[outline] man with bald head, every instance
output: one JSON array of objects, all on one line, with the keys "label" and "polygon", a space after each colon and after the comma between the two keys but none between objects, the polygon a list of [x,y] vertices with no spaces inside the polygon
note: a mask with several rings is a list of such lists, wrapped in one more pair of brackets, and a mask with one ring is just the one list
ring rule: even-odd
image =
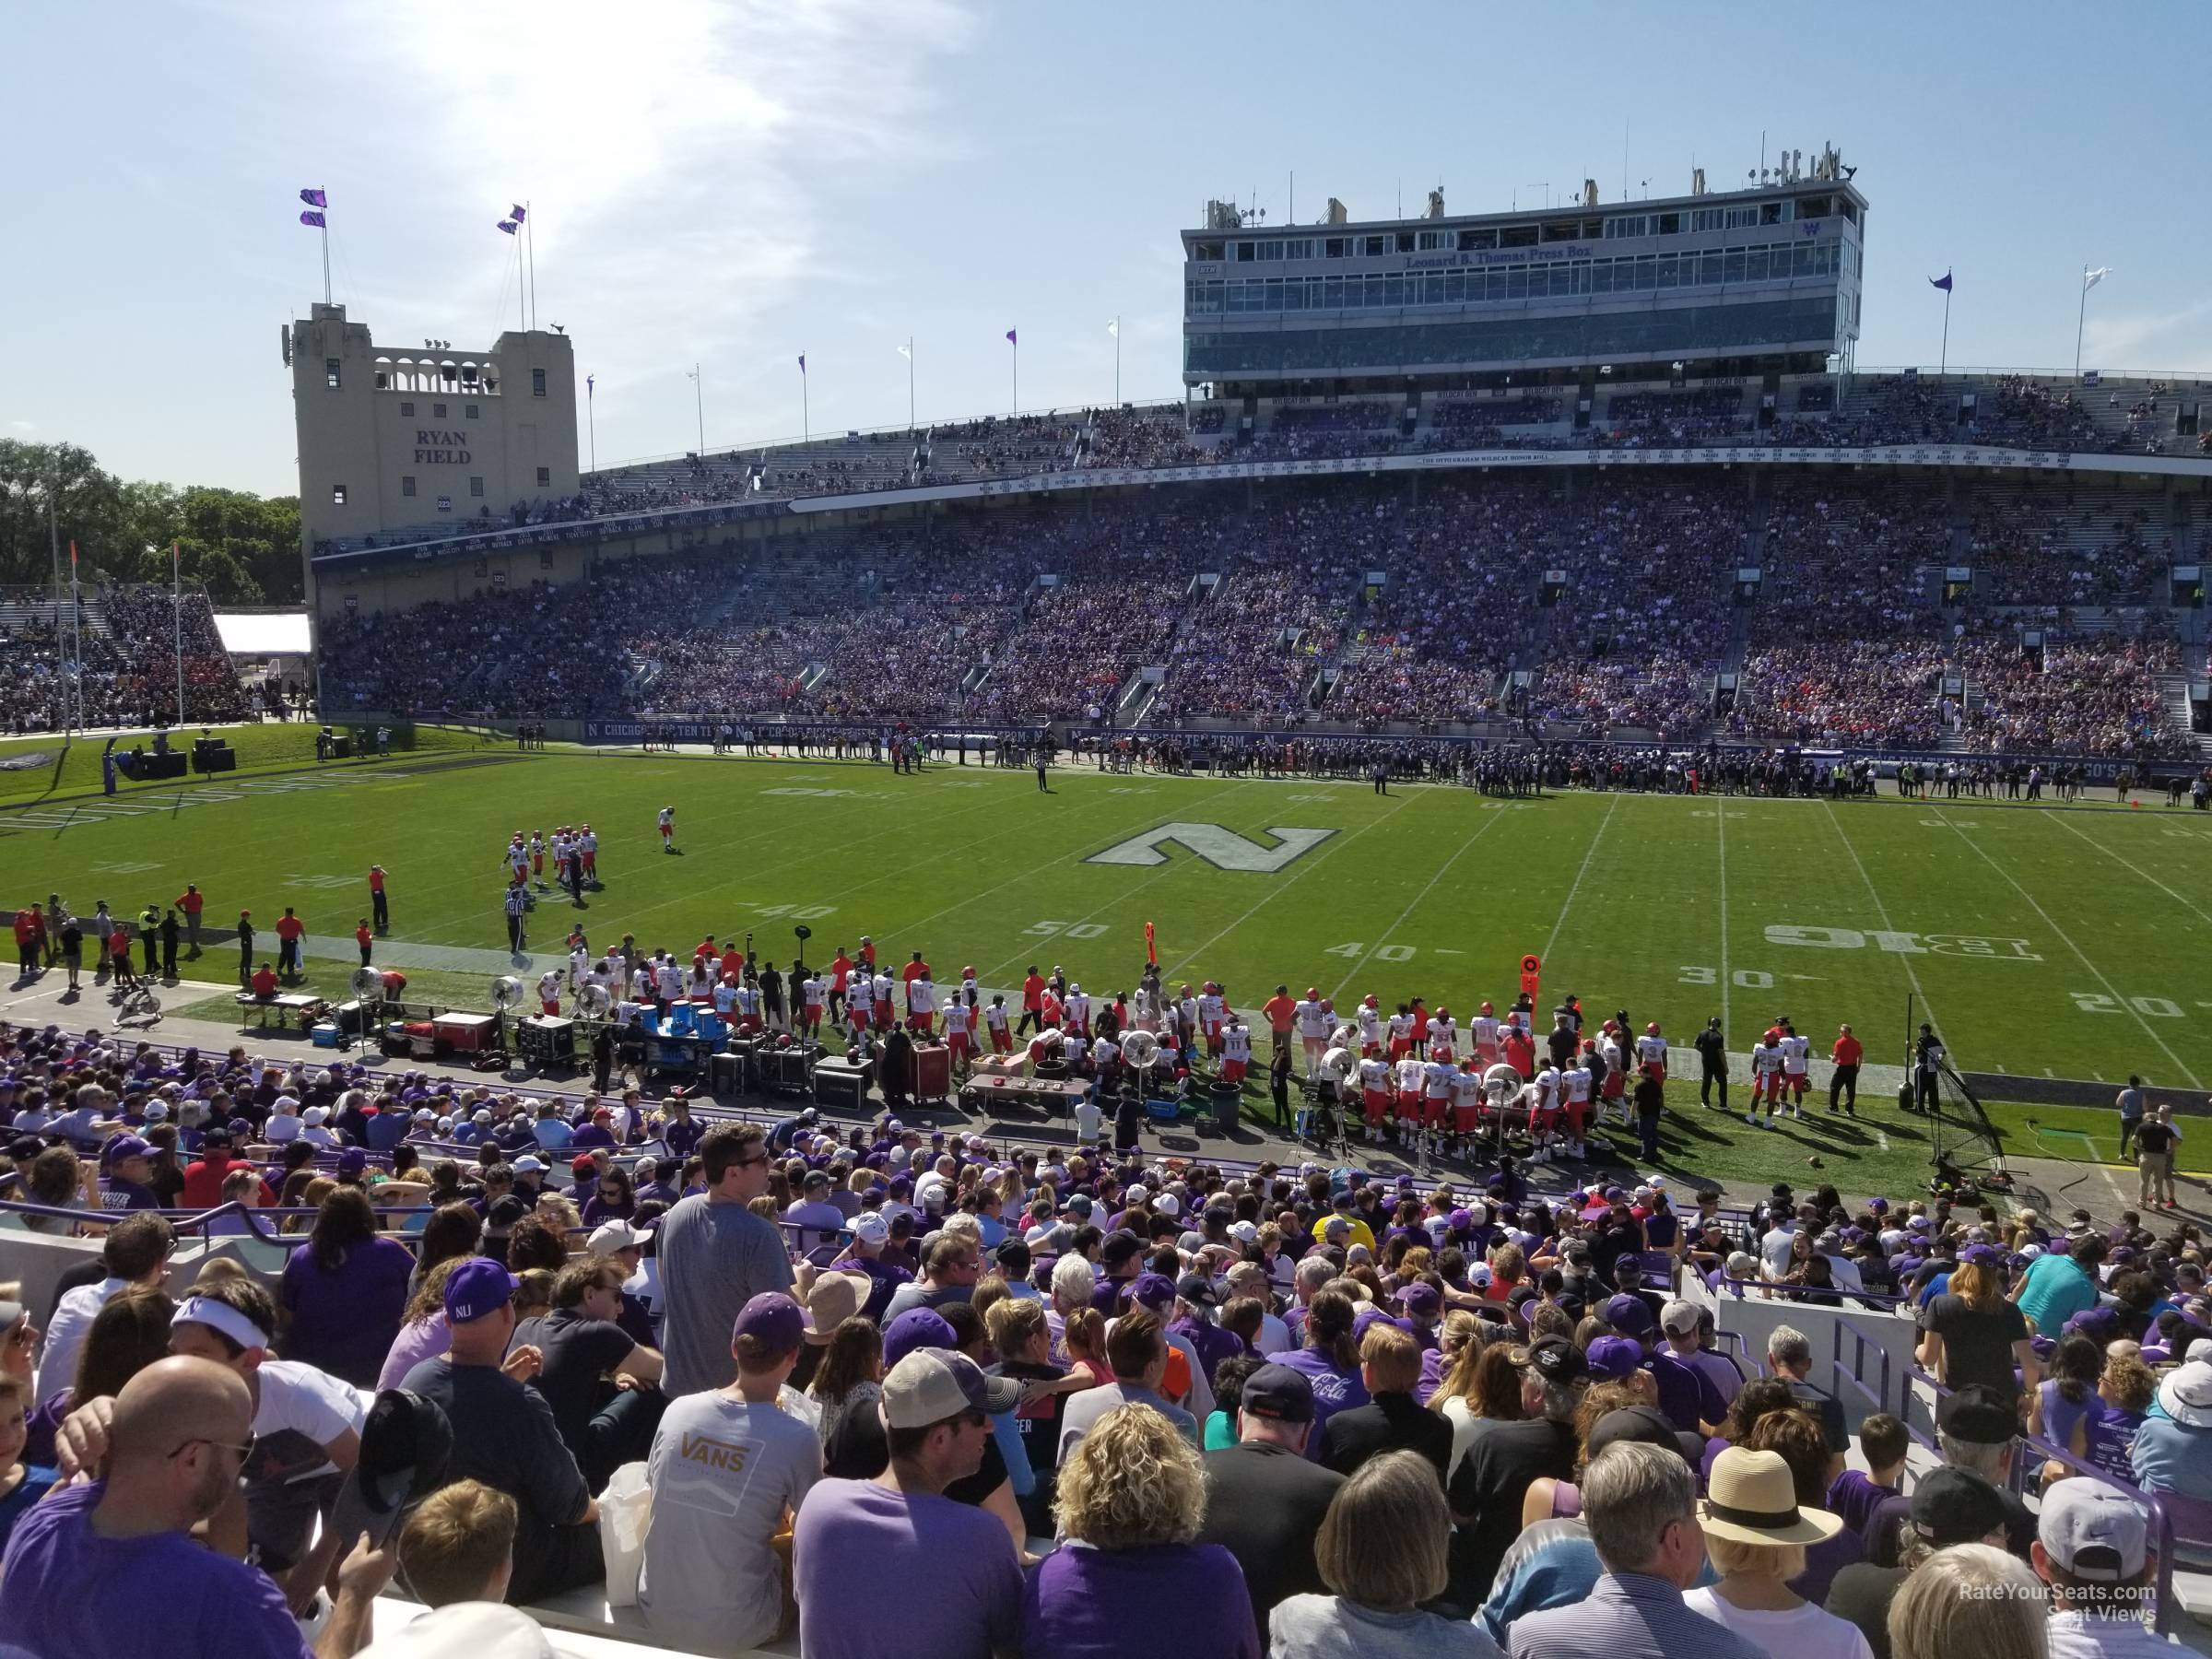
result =
[{"label": "man with bald head", "polygon": [[[0,1626],[8,1641],[45,1659],[91,1653],[117,1659],[350,1659],[369,1634],[371,1604],[392,1575],[391,1558],[361,1541],[341,1569],[339,1599],[319,1644],[307,1648],[277,1587],[264,1573],[194,1542],[189,1529],[217,1512],[234,1490],[253,1439],[253,1399],[242,1379],[204,1358],[171,1357],[140,1371],[117,1395],[100,1477],[55,1493],[22,1517],[0,1565]],[[156,1586],[151,1599],[130,1589]]]}]

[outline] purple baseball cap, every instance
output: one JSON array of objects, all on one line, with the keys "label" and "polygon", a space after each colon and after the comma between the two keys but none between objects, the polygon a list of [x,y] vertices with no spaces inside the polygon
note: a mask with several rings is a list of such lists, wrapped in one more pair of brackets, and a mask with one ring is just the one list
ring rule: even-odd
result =
[{"label": "purple baseball cap", "polygon": [[1592,1341],[1583,1356],[1593,1375],[1605,1380],[1621,1381],[1633,1374],[1641,1366],[1642,1355],[1640,1346],[1632,1340],[1619,1336],[1601,1336]]},{"label": "purple baseball cap", "polygon": [[764,1292],[752,1297],[745,1305],[734,1324],[733,1339],[751,1337],[761,1343],[771,1353],[778,1355],[798,1351],[805,1335],[805,1312],[793,1298],[780,1292]]},{"label": "purple baseball cap", "polygon": [[887,1371],[910,1353],[924,1348],[958,1349],[959,1335],[949,1322],[932,1309],[918,1308],[906,1311],[891,1321],[883,1334],[884,1363]]}]

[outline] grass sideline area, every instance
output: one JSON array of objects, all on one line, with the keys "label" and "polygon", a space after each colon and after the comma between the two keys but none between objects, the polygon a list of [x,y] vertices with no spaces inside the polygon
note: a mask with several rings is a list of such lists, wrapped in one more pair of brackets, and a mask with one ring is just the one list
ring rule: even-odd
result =
[{"label": "grass sideline area", "polygon": [[[0,806],[87,794],[99,794],[102,789],[101,756],[108,736],[76,735],[66,744],[60,734],[0,740],[0,764],[30,756],[46,757],[41,763],[19,770],[0,770]],[[238,771],[211,781],[190,773],[185,779],[141,784],[119,779],[119,795],[131,795],[293,768],[315,766],[316,724],[294,721],[172,729],[171,743],[189,753],[191,742],[206,730],[227,740],[239,757]],[[440,752],[485,747],[477,733],[461,728],[418,725],[394,728],[394,752]],[[142,744],[150,748],[151,732],[124,734],[116,743],[119,752]]]},{"label": "grass sideline area", "polygon": [[[1041,794],[1030,771],[937,765],[914,777],[865,762],[555,753],[477,764],[332,768],[288,786],[135,818],[0,824],[9,905],[58,890],[83,910],[103,896],[123,914],[200,883],[211,930],[250,907],[265,935],[288,902],[318,935],[347,935],[367,906],[367,864],[389,870],[394,940],[504,953],[500,854],[511,831],[592,822],[606,885],[581,912],[546,897],[531,921],[533,947],[552,950],[573,920],[601,947],[632,932],[647,949],[751,934],[763,958],[787,964],[802,922],[818,962],[867,932],[891,964],[921,947],[945,982],[971,962],[985,987],[1014,987],[1029,963],[1061,964],[1097,996],[1127,988],[1142,961],[1148,920],[1170,982],[1214,977],[1249,1012],[1280,982],[1350,1003],[1371,990],[1387,1006],[1418,991],[1467,1017],[1483,998],[1510,1002],[1524,951],[1543,958],[1542,1006],[1574,990],[1598,1017],[1622,1007],[1684,1044],[1715,1013],[1741,1054],[1768,1019],[1786,1012],[1824,1054],[1840,1021],[1853,1021],[1875,1063],[1902,1060],[1909,994],[1966,1069],[2119,1082],[2132,1069],[2158,1087],[2201,1087],[2211,1076],[2212,817],[2157,806],[2062,808],[1968,801],[1817,801],[1575,794],[1505,801],[1454,788],[1119,774],[1065,766]],[[1675,1083],[1669,1163],[1718,1177],[1804,1180],[1813,1157],[1839,1184],[1900,1190],[1925,1171],[1919,1124],[1867,1090],[1857,1126],[1816,1112],[1772,1134],[1696,1108],[1696,1085]],[[1989,1114],[2015,1155],[2109,1159],[2114,1133],[2109,1111],[1993,1104]],[[484,1006],[491,972],[408,969],[411,996]],[[310,962],[317,989],[341,992],[351,959]],[[675,806],[679,855],[661,854],[653,816]],[[218,940],[197,976],[228,979],[236,957]],[[235,1020],[228,1003],[211,998],[194,1016]]]}]

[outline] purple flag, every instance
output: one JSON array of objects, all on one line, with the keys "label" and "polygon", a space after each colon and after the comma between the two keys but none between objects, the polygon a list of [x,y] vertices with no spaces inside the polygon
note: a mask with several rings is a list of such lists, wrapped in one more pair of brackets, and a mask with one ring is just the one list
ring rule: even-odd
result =
[{"label": "purple flag", "polygon": [[319,211],[306,210],[300,214],[300,221],[302,225],[321,229],[327,228],[324,214]]},{"label": "purple flag", "polygon": [[517,224],[511,220],[503,220],[499,223],[498,228],[504,232],[512,235],[516,233],[518,229]]},{"label": "purple flag", "polygon": [[1018,345],[1018,334],[1016,329],[1009,329],[1006,333],[1006,336],[1010,345]]},{"label": "purple flag", "polygon": [[525,210],[523,206],[518,205],[511,207],[509,218],[518,224],[524,222],[526,217]]},{"label": "purple flag", "polygon": [[804,353],[798,355],[797,362],[803,375],[806,372],[806,357]]},{"label": "purple flag", "polygon": [[302,189],[299,192],[300,199],[309,206],[320,209],[327,207],[326,191],[320,189]]},{"label": "purple flag", "polygon": [[1942,278],[1929,278],[1932,287],[1948,293],[1953,290],[1953,280],[1951,271],[1947,271]]}]

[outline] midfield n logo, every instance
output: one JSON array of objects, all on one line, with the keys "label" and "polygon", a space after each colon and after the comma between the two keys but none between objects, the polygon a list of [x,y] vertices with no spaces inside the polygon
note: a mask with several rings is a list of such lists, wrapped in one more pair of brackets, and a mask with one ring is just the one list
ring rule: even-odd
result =
[{"label": "midfield n logo", "polygon": [[1264,832],[1277,839],[1280,845],[1266,847],[1215,823],[1175,821],[1157,827],[1088,857],[1085,862],[1106,865],[1155,865],[1167,861],[1162,847],[1172,842],[1224,871],[1276,873],[1335,833],[1335,830],[1271,826]]}]

